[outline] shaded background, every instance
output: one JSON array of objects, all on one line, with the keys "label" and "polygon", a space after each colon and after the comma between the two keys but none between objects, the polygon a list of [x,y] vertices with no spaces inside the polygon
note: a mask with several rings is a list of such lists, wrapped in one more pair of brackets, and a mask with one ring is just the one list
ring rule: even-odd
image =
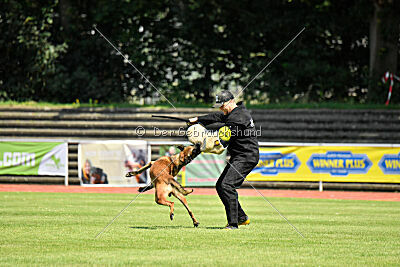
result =
[{"label": "shaded background", "polygon": [[[319,1],[297,0],[275,1],[214,1],[210,0],[190,1],[151,1],[147,0],[129,1],[99,1],[69,0],[47,1],[22,1],[2,0],[0,15],[0,100],[25,101],[29,100],[68,103],[77,101],[93,103],[122,103],[156,104],[164,101],[156,91],[94,30],[94,25],[109,38],[156,87],[173,102],[198,103],[211,103],[215,92],[222,89],[240,91],[274,56],[292,38],[305,26],[306,30],[282,55],[245,90],[243,98],[253,104],[292,102],[308,103],[317,102],[372,103],[385,103],[389,86],[379,81],[386,71],[398,74],[400,13],[399,1],[389,0],[351,0]],[[395,85],[391,103],[400,103],[400,96]]]}]

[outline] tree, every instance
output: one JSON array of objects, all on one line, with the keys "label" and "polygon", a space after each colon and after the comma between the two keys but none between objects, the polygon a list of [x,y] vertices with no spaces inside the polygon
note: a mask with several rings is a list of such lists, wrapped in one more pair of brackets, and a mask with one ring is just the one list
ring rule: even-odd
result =
[{"label": "tree", "polygon": [[5,55],[0,58],[0,64],[3,68],[0,72],[0,100],[41,100],[45,95],[45,89],[55,72],[57,61],[60,57],[67,49],[67,44],[63,42],[57,43],[53,41],[52,31],[54,19],[54,8],[58,2],[50,1],[43,1],[42,6],[33,1],[21,1],[5,0],[3,4],[2,12],[0,16],[0,30],[2,33],[0,44]]},{"label": "tree", "polygon": [[370,24],[370,68],[369,66],[371,82],[369,90],[369,95],[370,101],[383,102],[385,98],[381,96],[387,93],[383,91],[384,88],[377,83],[386,71],[397,74],[398,67],[398,63],[400,28],[400,6],[398,1],[392,0],[373,0],[374,11]]},{"label": "tree", "polygon": [[[372,102],[382,103],[382,88],[376,82],[388,67],[393,72],[397,72],[399,27],[398,4],[393,0],[376,0],[371,5],[371,0],[289,0],[281,1],[249,0],[245,1],[209,0],[187,1],[179,0],[161,1],[151,0],[119,1],[65,0],[40,2],[5,0],[0,15],[0,45],[5,54],[0,58],[3,68],[0,72],[0,98],[4,100],[39,100],[71,103],[78,99],[82,102],[97,101],[101,103],[132,101],[144,99],[163,100],[162,94],[174,102],[195,102],[210,103],[216,90],[228,89],[239,92],[246,86],[243,99],[260,103],[283,102],[319,102],[323,101],[364,102],[369,98]],[[263,72],[249,85],[250,81],[304,25],[307,29]],[[141,73],[132,68],[94,29],[94,25],[128,57]],[[142,73],[152,82],[156,89],[143,78]],[[371,77],[375,80],[367,90]]]}]

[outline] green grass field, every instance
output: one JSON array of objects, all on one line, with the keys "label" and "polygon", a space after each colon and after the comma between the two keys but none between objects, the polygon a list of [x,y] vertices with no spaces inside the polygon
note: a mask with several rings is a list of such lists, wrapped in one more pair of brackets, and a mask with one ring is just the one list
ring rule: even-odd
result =
[{"label": "green grass field", "polygon": [[273,198],[268,198],[307,238],[301,238],[261,197],[245,197],[239,198],[253,223],[236,231],[229,231],[218,229],[226,223],[223,207],[217,196],[188,196],[189,204],[200,223],[200,228],[193,228],[190,218],[181,204],[177,202],[174,221],[170,221],[167,207],[155,205],[153,195],[141,195],[109,228],[99,239],[93,239],[135,196],[131,194],[16,193],[2,192],[0,196],[0,265],[108,265],[217,266],[310,265],[326,266],[360,265],[379,266],[400,264],[400,202],[393,202]]}]

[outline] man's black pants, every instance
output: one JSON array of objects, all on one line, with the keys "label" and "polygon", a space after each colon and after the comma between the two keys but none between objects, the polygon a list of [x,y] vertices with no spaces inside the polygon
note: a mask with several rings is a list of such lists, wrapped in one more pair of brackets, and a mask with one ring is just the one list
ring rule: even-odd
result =
[{"label": "man's black pants", "polygon": [[238,224],[238,221],[244,220],[247,216],[243,210],[238,200],[238,194],[236,189],[240,187],[244,181],[245,178],[252,170],[257,164],[259,162],[248,162],[243,159],[231,159],[220,176],[216,184],[216,189],[220,198],[223,203],[225,207],[228,223],[228,224],[233,225]]}]

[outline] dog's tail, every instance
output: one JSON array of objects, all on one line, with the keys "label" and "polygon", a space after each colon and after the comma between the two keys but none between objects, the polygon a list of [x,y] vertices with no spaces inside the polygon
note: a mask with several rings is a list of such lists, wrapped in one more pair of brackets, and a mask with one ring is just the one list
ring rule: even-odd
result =
[{"label": "dog's tail", "polygon": [[126,177],[130,177],[135,176],[142,173],[143,172],[152,166],[153,162],[154,161],[152,161],[148,163],[141,168],[137,170],[129,172],[126,175]]},{"label": "dog's tail", "polygon": [[184,195],[187,195],[193,192],[193,189],[189,190],[184,189],[175,179],[171,178],[170,181],[170,182],[172,185],[174,187],[181,193]]},{"label": "dog's tail", "polygon": [[154,186],[153,184],[149,184],[149,185],[142,187],[141,187],[137,190],[141,193],[149,190],[155,187]]}]

